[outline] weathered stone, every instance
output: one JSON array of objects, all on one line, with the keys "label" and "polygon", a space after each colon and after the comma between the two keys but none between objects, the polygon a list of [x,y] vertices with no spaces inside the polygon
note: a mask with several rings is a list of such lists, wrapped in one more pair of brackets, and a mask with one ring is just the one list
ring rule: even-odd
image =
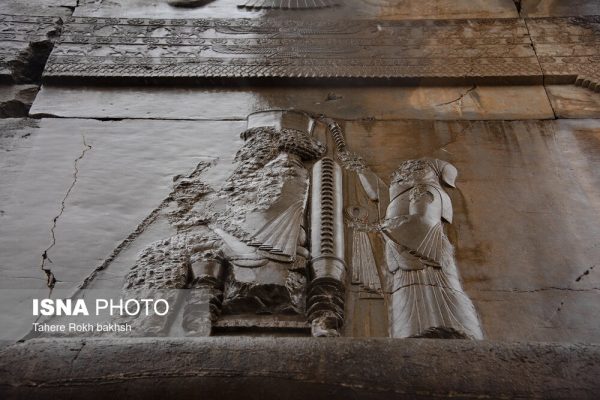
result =
[{"label": "weathered stone", "polygon": [[598,27],[600,23],[600,16],[583,16],[585,17],[557,18],[531,18],[526,20],[530,35],[544,75],[545,83],[575,83],[581,86],[587,87],[593,91],[600,91],[600,68],[599,53],[600,31]]},{"label": "weathered stone", "polygon": [[444,20],[436,21],[348,20],[312,20],[272,19],[263,21],[250,19],[190,19],[96,18],[71,17],[66,21],[59,44],[52,53],[44,73],[46,82],[88,81],[167,82],[209,82],[213,79],[234,81],[241,77],[252,80],[292,79],[302,81],[320,79],[342,80],[354,78],[419,83],[481,83],[500,82],[504,84],[541,83],[541,73],[524,21],[519,19]]},{"label": "weathered stone", "polygon": [[263,339],[238,337],[176,340],[34,340],[1,348],[0,367],[0,395],[7,399],[83,398],[93,400],[125,393],[132,399],[155,399],[169,397],[181,399],[196,399],[200,393],[206,399],[238,399],[242,392],[245,399],[320,399],[343,398],[370,399],[425,399],[451,397],[457,399],[492,398],[595,399],[600,388],[598,381],[600,350],[598,345],[542,343],[502,343],[482,341],[415,339],[394,340],[308,339]]},{"label": "weathered stone", "polygon": [[[596,342],[600,336],[594,319],[600,276],[593,267],[600,254],[593,238],[598,236],[600,180],[593,172],[600,159],[598,145],[599,124],[594,120],[454,122],[434,121],[379,121],[370,119],[342,122],[350,151],[360,151],[370,168],[385,181],[402,161],[427,156],[450,161],[458,168],[457,188],[449,192],[454,208],[454,222],[445,229],[455,249],[465,291],[473,300],[481,319],[485,337],[496,340],[543,340]],[[155,211],[171,193],[173,176],[187,176],[200,161],[217,162],[203,173],[202,181],[219,188],[234,168],[231,159],[241,143],[238,136],[245,126],[243,121],[108,121],[44,119],[29,127],[12,129],[12,143],[28,144],[22,151],[13,151],[13,173],[2,175],[4,216],[0,225],[2,288],[43,288],[47,277],[40,267],[43,251],[51,245],[52,220],[58,215],[55,244],[47,253],[53,262],[45,265],[57,279],[55,290],[74,287],[108,259],[111,267],[99,272],[89,289],[120,288],[132,265],[147,245],[173,233],[167,224],[150,224]],[[386,330],[386,311],[382,297],[351,289],[343,335],[379,335]],[[560,306],[563,293],[569,293],[568,300],[552,321],[553,331],[550,337],[546,322]],[[25,329],[31,322],[8,312],[13,324]],[[61,212],[61,203],[74,179],[74,162],[78,159],[77,178]],[[529,300],[518,307],[501,304],[516,304],[527,295]],[[375,245],[376,262],[380,263],[380,249]],[[32,131],[34,140],[22,137]],[[81,158],[86,144],[92,147]],[[118,260],[110,258],[119,250]]]},{"label": "weathered stone", "polygon": [[53,47],[53,42],[60,33],[62,20],[57,17],[48,16],[38,17],[15,15],[0,15],[0,27],[2,31],[0,38],[0,80],[17,83],[31,83],[39,81],[47,59]]},{"label": "weathered stone", "polygon": [[[3,166],[1,199],[0,250],[1,290],[19,287],[36,289],[46,283],[47,273],[41,270],[41,265],[54,276],[56,289],[73,289],[105,261],[118,246],[141,227],[169,193],[175,176],[188,173],[194,169],[200,160],[211,161],[218,157],[233,157],[232,151],[242,125],[237,122],[193,122],[143,121],[105,122],[90,120],[7,120],[1,121],[3,136],[7,141],[8,166]],[[13,318],[11,326],[28,330],[27,323],[19,324],[17,316],[31,315],[29,309],[25,315],[21,307],[5,316]],[[111,282],[121,285],[123,274]],[[25,126],[8,129],[9,124]],[[17,146],[23,150],[8,152]],[[142,249],[133,248],[134,255]],[[209,175],[205,179],[220,179]]]},{"label": "weathered stone", "polygon": [[67,16],[71,15],[73,10],[77,6],[78,0],[30,0],[26,1],[0,0],[0,9],[3,14],[34,16]]},{"label": "weathered stone", "polygon": [[566,1],[562,0],[520,0],[521,8],[521,15],[527,17],[544,17],[567,16],[575,16],[596,15],[600,15],[600,3],[594,0],[570,0]]},{"label": "weathered stone", "polygon": [[456,1],[448,0],[427,0],[423,1],[413,0],[406,1],[398,0],[385,0],[381,1],[373,0],[365,0],[366,8],[370,7],[374,12],[374,16],[387,19],[456,19],[479,18],[509,18],[518,16],[517,10],[515,6],[511,1],[501,0],[494,0],[490,1],[478,0],[471,1],[467,0],[460,0]]},{"label": "weathered stone", "polygon": [[579,87],[571,85],[546,85],[546,90],[553,109],[558,118],[600,118],[600,94],[592,91],[587,88]]},{"label": "weathered stone", "polygon": [[39,89],[36,85],[2,85],[0,88],[0,118],[13,118],[26,117],[37,94]]},{"label": "weathered stone", "polygon": [[321,88],[296,86],[289,88],[274,87],[226,88],[194,88],[138,87],[132,88],[43,86],[30,112],[35,116],[49,116],[73,118],[96,118],[231,119],[243,120],[248,114],[268,108],[295,109],[305,110],[315,115],[324,114],[345,120],[362,119],[393,120],[401,119],[470,120],[497,120],[552,119],[554,115],[543,86],[476,86],[454,87],[366,87],[362,88],[340,87]]}]

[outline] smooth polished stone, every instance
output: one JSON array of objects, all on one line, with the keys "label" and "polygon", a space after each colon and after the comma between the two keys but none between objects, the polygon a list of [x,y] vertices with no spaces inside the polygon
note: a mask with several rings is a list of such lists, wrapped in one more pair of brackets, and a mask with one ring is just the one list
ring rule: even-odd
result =
[{"label": "smooth polished stone", "polygon": [[544,17],[567,16],[600,15],[600,3],[596,0],[521,0],[521,15],[525,17]]},{"label": "smooth polished stone", "polygon": [[493,120],[550,119],[554,116],[543,86],[520,86],[414,87],[317,87],[271,87],[227,88],[169,88],[139,87],[135,88],[103,87],[64,87],[47,85],[42,87],[30,113],[35,116],[45,116],[91,118],[212,119],[244,119],[252,112],[272,108],[290,109],[294,108],[342,119],[358,119],[373,118],[379,120],[410,119],[464,120]]},{"label": "smooth polished stone", "polygon": [[600,118],[600,94],[589,89],[572,85],[546,85],[546,90],[553,109],[558,118]]}]

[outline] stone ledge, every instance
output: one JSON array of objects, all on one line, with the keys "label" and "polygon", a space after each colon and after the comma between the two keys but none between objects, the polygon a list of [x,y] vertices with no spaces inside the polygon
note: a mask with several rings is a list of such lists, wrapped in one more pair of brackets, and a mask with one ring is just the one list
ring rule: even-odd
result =
[{"label": "stone ledge", "polygon": [[543,398],[547,399],[594,398],[600,391],[600,345],[544,343],[502,343],[485,341],[394,339],[373,339],[231,338],[222,337],[195,339],[37,339],[5,347],[0,352],[0,398],[69,398],[104,399],[112,395],[126,393],[129,399],[169,398],[236,399],[262,399],[276,398],[297,399],[330,399],[334,398],[373,399],[385,398],[416,399],[450,397],[459,399],[482,398]]}]

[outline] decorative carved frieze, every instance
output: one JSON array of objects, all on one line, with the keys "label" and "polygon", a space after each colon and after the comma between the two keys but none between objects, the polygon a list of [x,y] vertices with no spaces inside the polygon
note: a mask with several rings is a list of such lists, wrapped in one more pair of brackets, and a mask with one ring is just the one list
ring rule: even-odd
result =
[{"label": "decorative carved frieze", "polygon": [[552,18],[532,18],[526,20],[537,55],[542,69],[549,82],[570,83],[574,82],[579,85],[595,91],[600,91],[600,16],[586,16],[584,17]]},{"label": "decorative carved frieze", "polygon": [[45,73],[47,79],[91,78],[114,79],[151,78],[161,79],[244,78],[369,78],[460,80],[469,79],[501,79],[505,82],[540,82],[541,72],[523,20],[513,19],[413,21],[361,20],[328,20],[196,19],[89,18],[71,17],[66,22],[60,44],[52,54]]}]

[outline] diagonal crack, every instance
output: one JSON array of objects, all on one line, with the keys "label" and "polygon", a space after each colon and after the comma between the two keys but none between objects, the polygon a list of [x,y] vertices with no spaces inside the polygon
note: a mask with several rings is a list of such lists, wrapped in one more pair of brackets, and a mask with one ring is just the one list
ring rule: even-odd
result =
[{"label": "diagonal crack", "polygon": [[457,98],[453,100],[443,103],[437,104],[434,106],[442,106],[451,104],[457,102],[461,102],[465,96],[466,96],[471,92],[475,90],[476,90],[476,85],[474,85],[466,91]]},{"label": "diagonal crack", "polygon": [[40,268],[46,274],[47,286],[51,289],[53,289],[57,281],[57,280],[51,269],[46,266],[46,262],[53,264],[48,253],[55,246],[56,242],[55,230],[57,226],[58,221],[64,212],[65,208],[66,202],[77,182],[79,170],[79,163],[84,157],[87,151],[91,150],[92,146],[86,143],[85,136],[82,134],[82,139],[84,147],[81,153],[74,161],[74,166],[73,179],[61,202],[61,206],[58,214],[53,218],[50,232],[52,240],[50,245],[43,252],[41,258],[42,258]]}]

